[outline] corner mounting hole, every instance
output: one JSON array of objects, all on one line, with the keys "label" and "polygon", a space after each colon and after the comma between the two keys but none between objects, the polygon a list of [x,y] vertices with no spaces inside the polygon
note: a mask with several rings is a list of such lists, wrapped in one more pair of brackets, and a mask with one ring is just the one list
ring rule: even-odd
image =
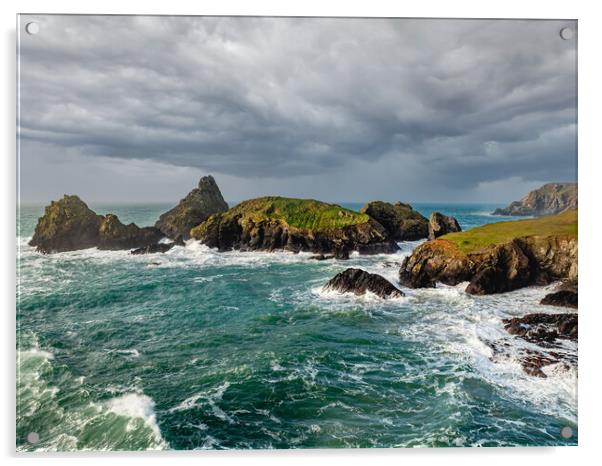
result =
[{"label": "corner mounting hole", "polygon": [[40,438],[39,439],[39,434],[35,432],[30,432],[27,436],[27,441],[31,444],[36,444],[39,442]]},{"label": "corner mounting hole", "polygon": [[560,37],[565,40],[569,40],[573,38],[574,34],[573,30],[571,28],[567,27],[560,29]]},{"label": "corner mounting hole", "polygon": [[572,437],[573,435],[573,430],[571,427],[567,426],[566,426],[561,429],[561,436],[566,439],[568,439]]},{"label": "corner mounting hole", "polygon": [[31,35],[34,35],[38,33],[40,28],[38,23],[34,22],[29,22],[31,23],[27,23],[25,27],[26,32]]}]

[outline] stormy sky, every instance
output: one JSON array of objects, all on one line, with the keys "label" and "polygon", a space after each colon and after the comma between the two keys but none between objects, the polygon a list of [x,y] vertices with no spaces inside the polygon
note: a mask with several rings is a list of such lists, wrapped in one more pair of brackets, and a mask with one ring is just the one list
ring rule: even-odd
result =
[{"label": "stormy sky", "polygon": [[548,181],[576,181],[577,40],[562,40],[558,31],[567,26],[577,29],[574,21],[281,18],[50,16],[21,16],[21,28],[32,19],[41,25],[38,35],[20,35],[20,194],[23,202],[46,202],[65,193],[78,194],[86,201],[171,202],[184,196],[204,173],[214,175],[226,199],[232,201],[269,194],[316,198],[331,201],[365,201],[369,200],[507,202]]}]

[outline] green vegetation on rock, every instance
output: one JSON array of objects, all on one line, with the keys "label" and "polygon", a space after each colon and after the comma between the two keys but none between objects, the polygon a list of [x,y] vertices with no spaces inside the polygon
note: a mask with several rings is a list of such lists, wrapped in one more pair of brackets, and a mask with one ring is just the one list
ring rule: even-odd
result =
[{"label": "green vegetation on rock", "polygon": [[244,215],[255,222],[266,219],[282,220],[292,227],[314,231],[335,229],[369,222],[369,216],[349,210],[335,204],[330,204],[311,199],[302,199],[279,197],[262,197],[241,202],[223,215],[228,216]]},{"label": "green vegetation on rock", "polygon": [[531,219],[501,222],[484,225],[462,232],[452,233],[439,237],[453,243],[464,253],[476,252],[490,246],[506,243],[515,238],[533,236],[570,236],[577,237],[577,210],[570,210],[557,215]]},{"label": "green vegetation on rock", "polygon": [[338,258],[347,258],[352,250],[362,254],[390,253],[398,249],[397,245],[388,235],[383,226],[368,215],[352,211],[337,205],[309,199],[298,199],[278,197],[262,197],[242,202],[226,212],[215,214],[202,223],[191,229],[190,233],[193,238],[212,248],[223,251],[232,250],[264,250],[271,251],[281,249],[296,252],[302,251],[333,255]]}]

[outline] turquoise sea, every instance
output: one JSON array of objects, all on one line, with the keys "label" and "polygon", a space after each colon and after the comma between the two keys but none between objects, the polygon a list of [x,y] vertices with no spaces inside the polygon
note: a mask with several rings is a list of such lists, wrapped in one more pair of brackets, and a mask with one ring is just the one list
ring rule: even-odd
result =
[{"label": "turquoise sea", "polygon": [[[577,369],[547,368],[547,379],[524,374],[515,355],[533,345],[506,334],[501,319],[536,312],[563,312],[537,303],[552,286],[483,297],[466,295],[463,286],[404,291],[407,297],[388,301],[320,291],[324,282],[351,265],[381,274],[396,284],[399,264],[420,242],[400,243],[401,251],[393,255],[353,256],[347,261],[311,261],[307,254],[248,252],[218,253],[192,241],[163,255],[130,256],[127,251],[100,251],[93,249],[43,256],[27,245],[43,206],[23,205],[18,214],[17,351],[17,450],[257,449],[266,448],[421,447],[569,445],[577,444]],[[453,204],[413,204],[427,217],[433,209],[457,217],[463,229],[501,219],[488,215],[497,205]],[[89,205],[99,213],[115,212],[123,222],[150,225],[172,205]],[[506,342],[507,353],[494,356],[487,342]],[[575,435],[567,440],[559,435],[562,427],[571,426]],[[561,350],[576,355],[577,345],[568,341]],[[32,432],[39,434],[39,442],[31,445],[25,438]],[[360,208],[360,204],[344,204],[347,208]]]}]

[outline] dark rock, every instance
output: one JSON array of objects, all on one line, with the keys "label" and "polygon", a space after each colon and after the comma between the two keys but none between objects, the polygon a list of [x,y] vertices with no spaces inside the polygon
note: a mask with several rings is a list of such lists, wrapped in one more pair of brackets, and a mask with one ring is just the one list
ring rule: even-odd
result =
[{"label": "dark rock", "polygon": [[548,183],[530,193],[519,201],[515,201],[505,208],[499,208],[494,211],[492,215],[532,216],[554,215],[569,210],[578,209],[578,192],[576,183]]},{"label": "dark rock", "polygon": [[392,204],[380,201],[375,201],[366,204],[359,212],[367,214],[381,224],[386,230],[391,238],[397,241],[411,241],[428,237],[428,220],[418,212],[413,209],[411,205],[399,202]]},{"label": "dark rock", "polygon": [[553,314],[535,313],[520,317],[503,320],[504,326],[509,333],[523,338],[528,341],[536,343],[543,342],[550,343],[557,339],[564,339],[576,341],[578,337],[578,313]]},{"label": "dark rock", "polygon": [[38,220],[33,237],[29,244],[36,247],[39,252],[46,253],[59,252],[83,249],[94,247],[111,250],[124,249],[130,249],[136,247],[143,247],[156,242],[163,236],[160,231],[152,227],[140,228],[134,224],[123,225],[116,216],[111,214],[104,216],[95,214],[78,196],[71,196],[65,195],[60,201],[53,201],[45,209],[44,215]]},{"label": "dark rock", "polygon": [[150,254],[157,253],[164,253],[172,249],[176,245],[175,241],[171,243],[156,243],[143,247],[132,250],[131,253],[133,255]]},{"label": "dark rock", "polygon": [[345,260],[349,259],[349,251],[343,249],[341,250],[336,250],[334,254],[319,254],[313,255],[308,258],[312,260],[316,260],[320,261],[334,259]]},{"label": "dark rock", "polygon": [[404,296],[404,293],[393,285],[383,277],[379,275],[369,273],[360,269],[348,268],[331,279],[323,288],[325,291],[332,290],[344,293],[353,293],[357,295],[362,295],[367,292],[371,292],[382,298],[392,298]]},{"label": "dark rock", "polygon": [[141,228],[132,223],[125,225],[121,223],[116,215],[111,214],[107,214],[102,221],[99,228],[99,234],[97,247],[102,250],[118,250],[149,246],[156,242],[164,236],[159,230],[153,227],[147,227]]},{"label": "dark rock", "polygon": [[184,198],[179,203],[176,207],[161,215],[155,226],[157,228],[168,237],[173,239],[179,236],[184,240],[190,239],[190,230],[201,223],[208,219],[211,215],[227,211],[228,207],[213,177],[211,176],[205,176],[200,179],[198,187],[194,189]]},{"label": "dark rock", "polygon": [[334,255],[330,255],[318,254],[317,255],[313,255],[308,259],[313,260],[315,260],[320,261],[332,259],[334,258]]},{"label": "dark rock", "polygon": [[438,212],[433,212],[430,217],[428,225],[428,239],[432,240],[449,233],[462,231],[462,230],[457,220],[453,217],[444,215]]},{"label": "dark rock", "polygon": [[568,291],[556,291],[558,292],[551,293],[547,295],[541,300],[540,304],[547,305],[557,306],[561,307],[578,308],[578,295],[576,292]]},{"label": "dark rock", "polygon": [[564,282],[557,288],[555,292],[548,294],[541,300],[540,304],[578,309],[578,285],[577,280],[570,280]]}]

